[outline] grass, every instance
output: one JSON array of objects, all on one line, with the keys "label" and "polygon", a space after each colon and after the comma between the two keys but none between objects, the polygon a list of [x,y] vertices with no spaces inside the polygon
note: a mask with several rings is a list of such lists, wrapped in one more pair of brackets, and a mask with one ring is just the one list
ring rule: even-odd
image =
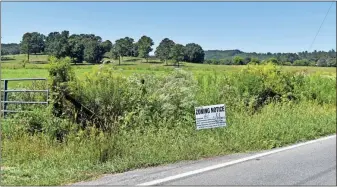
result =
[{"label": "grass", "polygon": [[[79,80],[75,82],[73,92],[80,100],[108,122],[107,126],[119,129],[112,132],[91,128],[78,131],[78,124],[73,124],[71,115],[66,119],[54,118],[46,108],[38,109],[31,114],[17,116],[2,121],[2,168],[2,185],[62,185],[96,178],[105,173],[118,173],[138,168],[235,153],[269,149],[336,133],[336,86],[335,81],[315,74],[336,76],[335,68],[299,67],[281,67],[281,75],[267,66],[245,72],[243,66],[206,65],[183,63],[182,69],[188,71],[178,73],[171,67],[158,62],[143,63],[138,59],[125,58],[126,65],[106,64],[103,69],[100,65],[72,65]],[[211,129],[196,131],[193,110],[194,106],[214,104],[226,103],[227,127]],[[47,65],[41,64],[28,64],[24,70],[18,63],[6,64],[2,70],[2,77],[8,78],[21,77],[48,77]],[[283,100],[262,105],[259,111],[251,112],[257,98],[262,98],[268,89],[280,94]],[[282,76],[286,72],[293,74],[298,71],[306,71],[306,76],[296,79]],[[56,140],[54,135],[61,132],[69,133],[62,143]],[[142,86],[138,84],[141,77],[146,79],[145,87],[147,91],[145,95],[141,91]],[[43,132],[31,134],[33,128],[39,129],[39,125]],[[292,94],[298,99],[293,101],[285,99]],[[290,80],[294,88],[289,91],[286,87]],[[118,120],[109,117],[120,112]],[[140,76],[131,76],[135,73]],[[188,72],[192,73],[190,78]]]},{"label": "grass", "polygon": [[[7,64],[11,64],[15,63],[17,64],[21,63],[25,60],[27,59],[27,55],[23,54],[19,54],[21,55],[5,55],[3,59],[2,58],[2,63]],[[47,55],[36,54],[32,54],[31,53],[29,62],[32,64],[42,64],[47,63]]]},{"label": "grass", "polygon": [[[48,78],[48,72],[47,55],[31,55],[30,59],[30,64],[27,64],[24,69],[22,65],[22,61],[26,58],[26,55],[9,55],[8,58],[11,58],[15,60],[10,60],[2,61],[1,68],[1,79],[10,78]],[[120,71],[115,73],[118,75],[129,76],[135,73],[144,74],[150,74],[154,73],[160,75],[166,75],[170,72],[176,68],[170,66],[166,66],[162,63],[157,60],[149,60],[149,63],[144,63],[145,61],[138,58],[124,57],[124,61],[120,67],[117,61],[110,60],[114,63],[105,65],[106,66],[114,67]],[[192,72],[196,75],[204,75],[215,72],[219,73],[232,72],[237,72],[241,70],[244,66],[227,65],[217,65],[195,64],[183,62],[181,68],[188,71]],[[317,67],[287,66],[283,66],[282,69],[289,72],[305,72],[309,74],[313,74],[317,73],[334,78],[336,77],[336,67]],[[96,69],[100,68],[100,65],[87,65],[74,65],[75,72],[78,77],[82,78],[87,73],[91,72]],[[10,83],[10,87],[15,86],[19,83]]]},{"label": "grass", "polygon": [[[193,124],[183,129],[161,130],[154,132],[150,130],[144,134],[137,132],[103,140],[95,139],[84,139],[80,141],[73,140],[66,144],[61,144],[49,141],[47,137],[42,136],[24,136],[16,139],[3,139],[3,165],[11,168],[3,172],[2,185],[62,185],[83,180],[91,179],[105,173],[117,173],[137,168],[194,159],[240,152],[254,151],[268,149],[331,134],[336,132],[336,112],[335,107],[326,107],[308,103],[304,103],[292,107],[284,106],[268,106],[259,114],[250,117],[244,114],[236,113],[228,113],[228,127],[195,132]],[[100,155],[98,147],[103,146],[105,142],[111,142],[118,141],[115,148],[118,153],[108,161],[103,163],[98,162]]]},{"label": "grass", "polygon": [[[5,57],[12,58],[15,60],[10,60],[2,61],[2,77],[5,78],[20,77],[27,76],[27,78],[34,77],[44,77],[48,76],[47,69],[47,55],[30,55],[30,63],[26,65],[26,69],[22,67],[22,62],[26,57],[26,55],[10,55]],[[157,72],[169,71],[175,68],[171,66],[165,66],[165,64],[160,62],[157,60],[149,60],[149,63],[145,63],[142,59],[130,57],[124,57],[123,61],[120,67],[117,60],[105,59],[113,62],[112,64],[108,64],[108,66],[115,66],[119,69],[121,69],[127,73],[125,74],[140,73],[153,73],[149,70]],[[235,71],[239,71],[245,66],[229,65],[216,65],[196,64],[183,62],[181,68],[195,73],[210,72],[216,71],[219,72]],[[310,74],[320,72],[326,75],[336,76],[336,67],[309,67],[299,66],[283,66],[282,68],[286,71],[293,72],[304,71]],[[100,66],[101,65],[73,65],[76,66],[75,71],[79,76],[86,72],[90,72],[91,70]]]}]

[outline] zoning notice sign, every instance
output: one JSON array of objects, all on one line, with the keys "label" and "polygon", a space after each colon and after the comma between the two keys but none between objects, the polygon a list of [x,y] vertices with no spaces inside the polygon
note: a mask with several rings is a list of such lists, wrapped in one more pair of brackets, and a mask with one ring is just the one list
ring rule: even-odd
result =
[{"label": "zoning notice sign", "polygon": [[196,124],[196,126],[197,130],[202,129],[207,129],[211,128],[222,127],[226,126],[225,106],[224,104],[220,104],[218,105],[214,105],[198,107],[195,108]]}]

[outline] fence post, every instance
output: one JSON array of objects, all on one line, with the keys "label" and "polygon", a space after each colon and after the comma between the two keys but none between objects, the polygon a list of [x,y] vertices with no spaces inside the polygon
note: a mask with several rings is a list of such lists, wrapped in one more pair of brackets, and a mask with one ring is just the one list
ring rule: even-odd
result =
[{"label": "fence post", "polygon": [[6,110],[7,110],[7,106],[8,102],[7,104],[8,98],[8,91],[7,93],[8,87],[8,80],[4,80],[4,104],[3,102],[4,110],[4,119],[7,113]]}]

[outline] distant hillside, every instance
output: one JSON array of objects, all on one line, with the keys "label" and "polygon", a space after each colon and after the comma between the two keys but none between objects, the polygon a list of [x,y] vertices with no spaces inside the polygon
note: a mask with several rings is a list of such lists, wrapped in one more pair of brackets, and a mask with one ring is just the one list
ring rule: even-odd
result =
[{"label": "distant hillside", "polygon": [[245,53],[241,51],[236,49],[237,50],[206,50],[205,53],[205,59],[222,59],[231,58],[237,55],[242,55]]},{"label": "distant hillside", "polygon": [[1,51],[2,55],[6,55],[11,54],[11,55],[20,54],[20,45],[15,43],[11,43],[7,44],[1,44]]},{"label": "distant hillside", "polygon": [[254,53],[256,52],[251,53],[247,53],[236,49],[237,50],[209,50],[205,51],[205,60],[232,60],[234,56],[239,56],[245,59],[245,58],[249,59],[254,58],[256,58],[260,60],[264,60],[272,58],[276,58],[278,61],[285,62],[290,62],[292,63],[297,60],[307,60],[316,62],[318,60],[323,58],[325,59],[336,58],[336,51],[334,50],[333,49],[327,52],[323,51],[319,51],[309,52],[306,51],[297,53]]}]

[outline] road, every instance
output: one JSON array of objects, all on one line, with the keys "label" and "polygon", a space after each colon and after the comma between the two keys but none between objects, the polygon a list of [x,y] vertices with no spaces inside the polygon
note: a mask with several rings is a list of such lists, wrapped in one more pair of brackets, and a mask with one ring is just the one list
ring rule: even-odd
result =
[{"label": "road", "polygon": [[236,154],[213,158],[187,162],[145,169],[141,169],[119,174],[111,175],[106,175],[99,179],[94,181],[76,183],[75,185],[171,185],[329,185],[336,186],[336,136],[329,136],[329,137],[321,139],[272,150],[254,153]]}]

